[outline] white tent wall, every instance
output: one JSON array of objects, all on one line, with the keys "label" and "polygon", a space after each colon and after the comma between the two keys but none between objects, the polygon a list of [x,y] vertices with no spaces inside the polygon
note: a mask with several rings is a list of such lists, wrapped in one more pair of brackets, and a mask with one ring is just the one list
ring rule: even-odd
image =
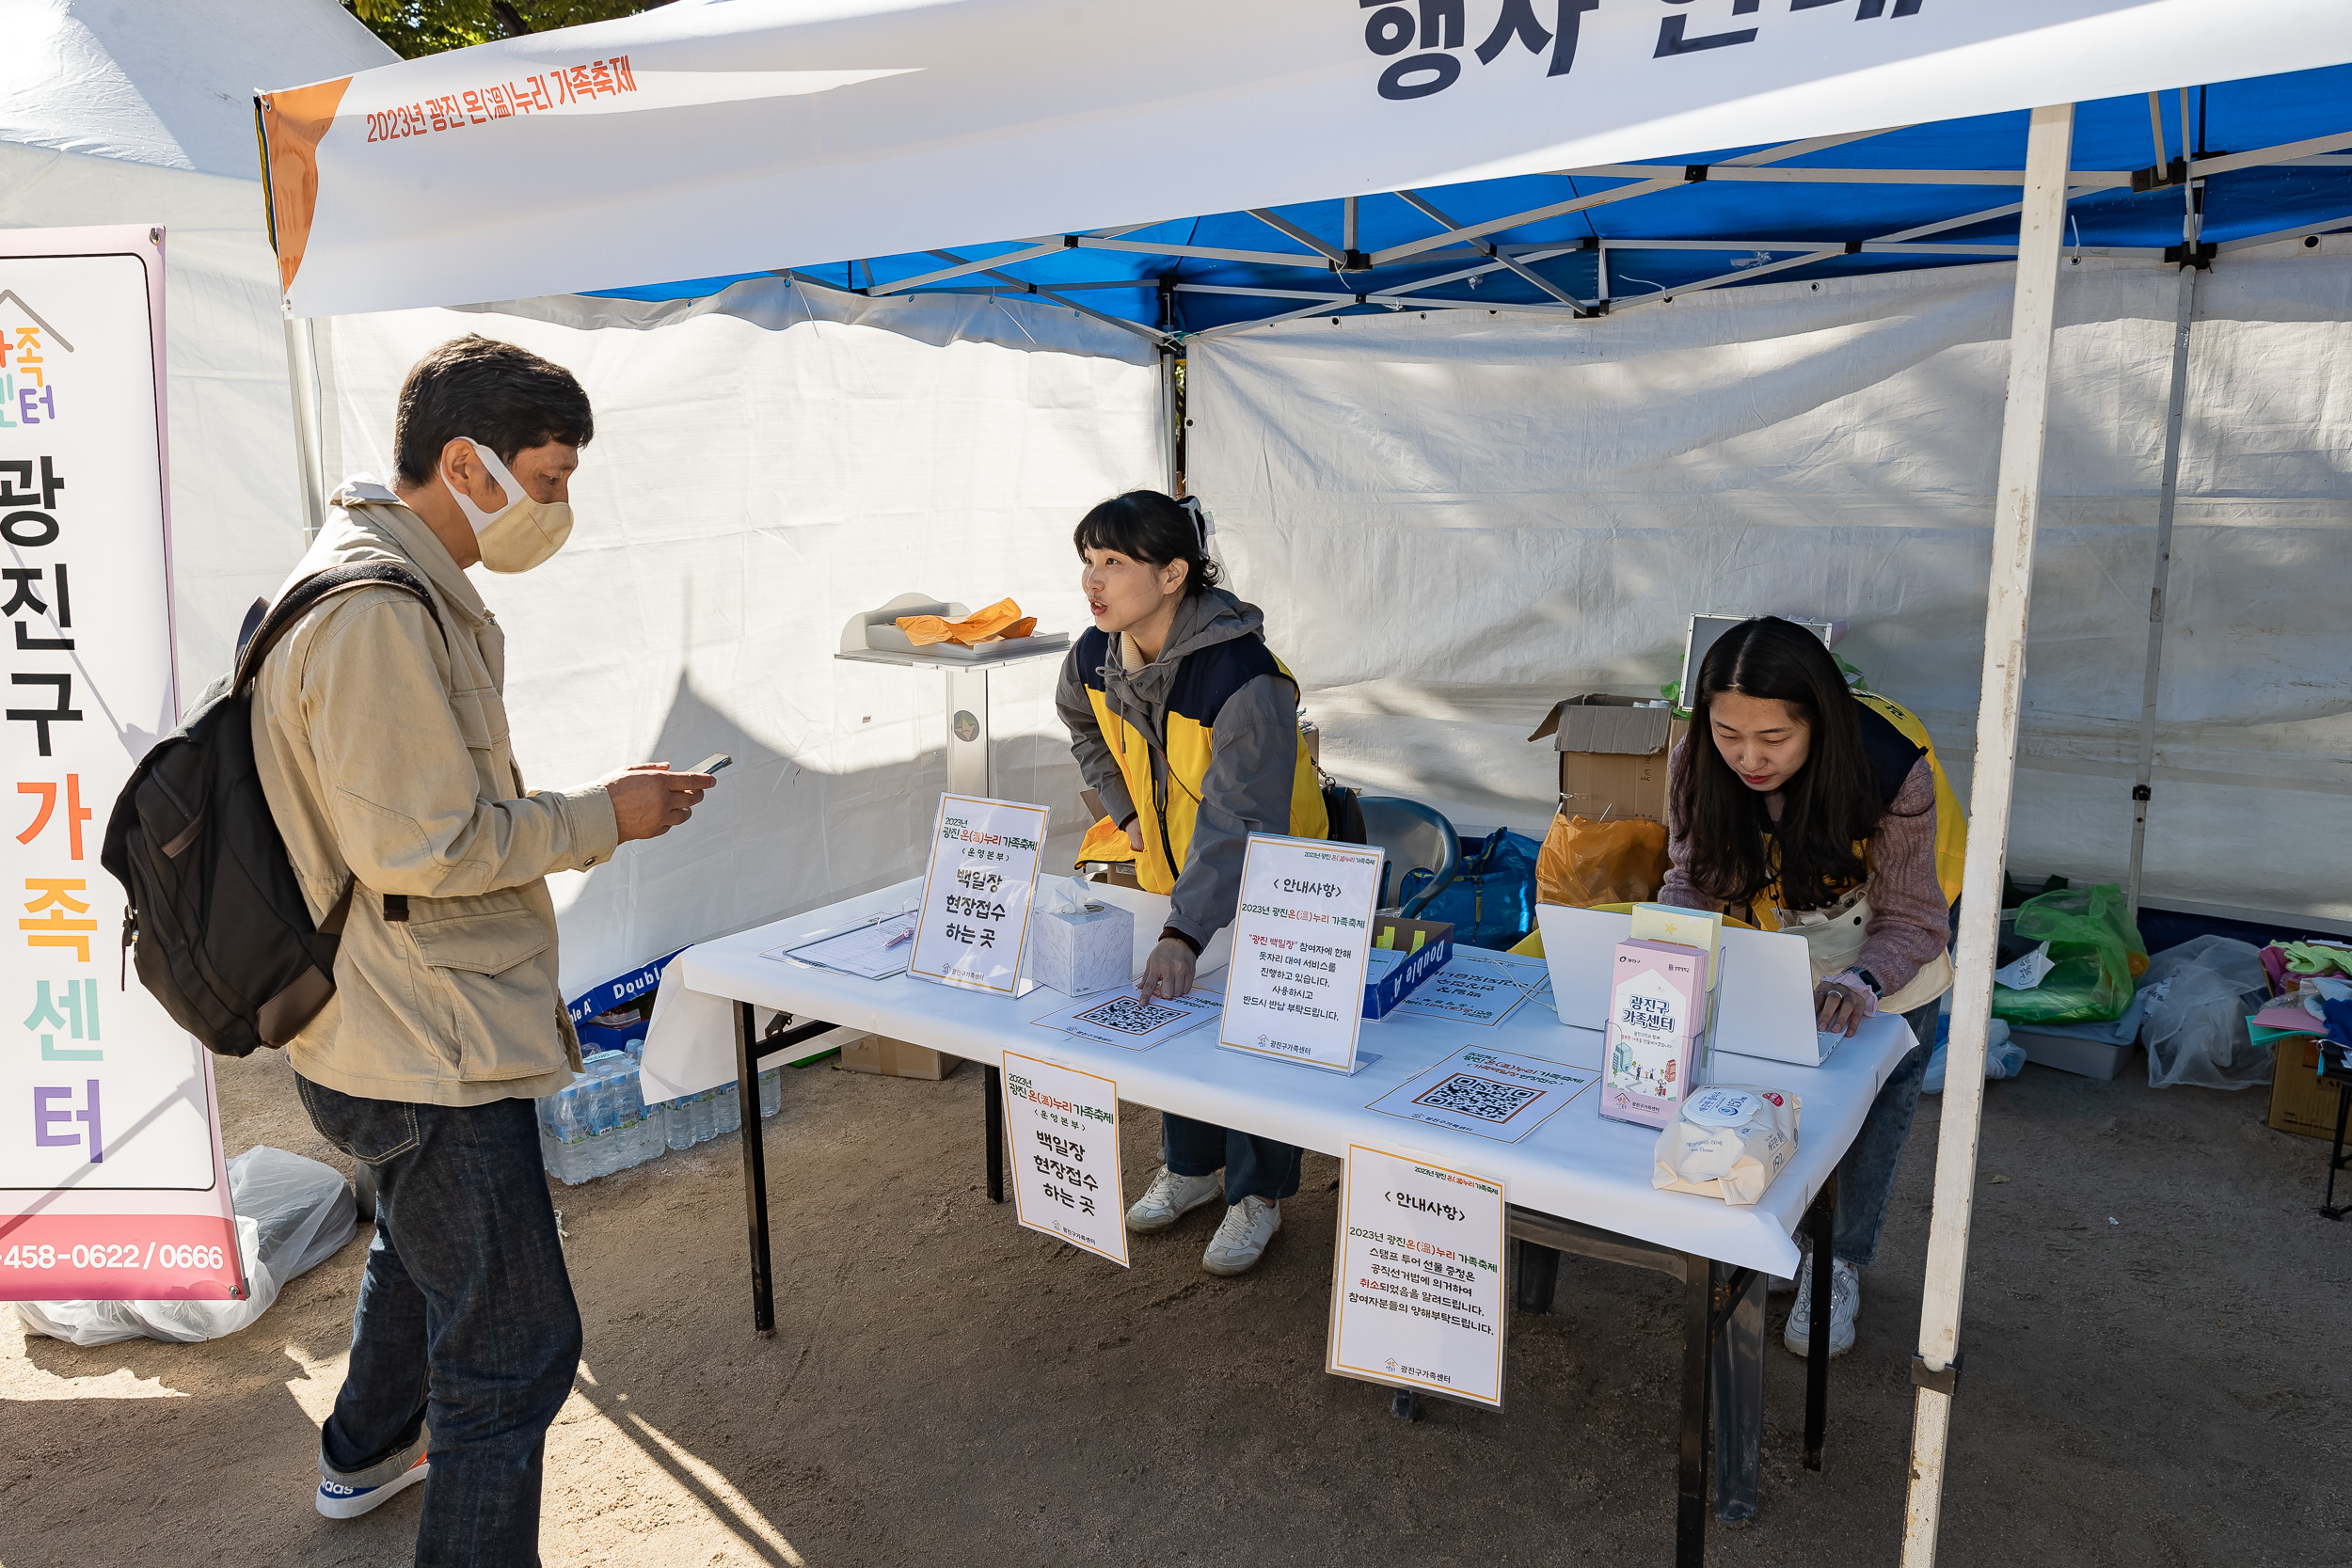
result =
[{"label": "white tent wall", "polygon": [[[1083,629],[1071,531],[1087,507],[1120,489],[1164,483],[1160,373],[1148,342],[1064,309],[958,294],[873,302],[779,279],[747,282],[694,305],[563,297],[464,311],[431,309],[341,318],[320,324],[327,470],[389,475],[395,393],[410,363],[437,341],[472,330],[527,346],[575,371],[595,403],[597,433],[571,486],[579,526],[554,561],[523,577],[474,576],[508,632],[507,701],[519,758],[533,785],[571,785],[641,760],[687,766],[718,750],[738,759],[690,825],[590,872],[554,878],[567,993],[683,945],[916,875],[945,770],[945,679],[936,673],[835,660],[844,623],[909,591],[979,607],[1010,594],[1049,631]],[[1082,829],[1077,773],[1051,702],[1057,660],[1037,658],[991,677],[995,793],[1049,805],[1056,835]]]},{"label": "white tent wall", "polygon": [[302,550],[303,507],[298,488],[278,267],[268,244],[249,90],[260,82],[306,81],[384,64],[397,57],[334,0],[190,0],[126,5],[117,0],[0,0],[8,48],[0,54],[0,228],[147,225],[165,228],[167,404],[176,647],[184,701],[226,665],[245,606],[274,588]]},{"label": "white tent wall", "polygon": [[[1842,651],[1883,691],[1921,710],[1964,793],[1973,734],[2013,269],[1996,265],[1693,294],[1584,322],[1456,309],[1295,322],[1194,343],[1187,365],[1188,482],[1213,509],[1238,589],[1267,610],[1272,642],[1300,673],[1333,770],[1350,781],[1430,800],[1464,822],[1541,830],[1556,800],[1556,754],[1523,738],[1557,697],[1592,690],[1650,695],[1675,676],[1692,612],[1778,612],[1850,620]],[[2352,360],[2352,240],[2232,252],[2199,289],[2144,895],[2162,905],[2352,920],[2352,903],[2311,873],[2307,849],[2340,823],[2352,785],[2352,699],[2344,675],[2342,606],[2352,601],[2352,417],[2341,369]],[[2176,278],[2172,268],[2085,259],[2062,268],[2049,450],[2011,863],[2084,879],[2121,880],[2126,861]]]}]

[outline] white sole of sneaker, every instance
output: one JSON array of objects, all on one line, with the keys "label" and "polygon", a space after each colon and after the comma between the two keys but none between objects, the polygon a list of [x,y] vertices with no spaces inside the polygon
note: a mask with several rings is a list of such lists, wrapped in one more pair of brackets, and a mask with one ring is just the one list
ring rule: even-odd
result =
[{"label": "white sole of sneaker", "polygon": [[1164,1218],[1139,1222],[1131,1215],[1125,1220],[1125,1227],[1131,1234],[1143,1235],[1154,1234],[1170,1228],[1186,1214],[1207,1204],[1220,1196],[1218,1189],[1213,1187],[1196,1200]]},{"label": "white sole of sneaker", "polygon": [[344,1497],[330,1497],[323,1491],[315,1495],[316,1509],[323,1516],[332,1519],[347,1519],[359,1516],[378,1507],[402,1492],[424,1481],[429,1471],[429,1460],[421,1459],[408,1470],[389,1481],[363,1493]]}]

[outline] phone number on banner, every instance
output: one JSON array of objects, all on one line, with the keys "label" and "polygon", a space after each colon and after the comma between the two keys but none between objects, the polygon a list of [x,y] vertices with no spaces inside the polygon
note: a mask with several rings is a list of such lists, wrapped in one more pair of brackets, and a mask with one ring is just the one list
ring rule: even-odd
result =
[{"label": "phone number on banner", "polygon": [[210,1217],[112,1215],[36,1215],[17,1221],[0,1240],[0,1300],[140,1299],[221,1300],[232,1297],[239,1279],[233,1230]]}]

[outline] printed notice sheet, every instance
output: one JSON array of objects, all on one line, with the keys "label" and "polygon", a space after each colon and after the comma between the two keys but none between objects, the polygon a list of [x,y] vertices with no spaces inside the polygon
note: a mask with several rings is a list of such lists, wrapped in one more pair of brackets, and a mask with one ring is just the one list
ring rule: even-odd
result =
[{"label": "printed notice sheet", "polygon": [[1113,1080],[1009,1052],[1002,1057],[1007,1130],[1011,1150],[1018,1223],[1126,1266],[1129,1262],[1119,1156],[1118,1089]]},{"label": "printed notice sheet", "polygon": [[1046,807],[947,794],[942,796],[920,905],[910,972],[939,982],[1009,995],[1017,994],[1016,983],[1033,904],[1041,847],[1046,835]]},{"label": "printed notice sheet", "polygon": [[1437,1017],[1488,1027],[1498,1026],[1549,981],[1548,972],[1543,961],[1502,955],[1473,956],[1456,948],[1454,961],[1422,983],[1395,1008],[1397,1012]]},{"label": "printed notice sheet", "polygon": [[1135,1051],[1147,1050],[1212,1021],[1220,1011],[1223,999],[1220,991],[1197,989],[1183,998],[1144,998],[1131,992],[1079,1000],[1032,1022],[1036,1027],[1062,1032],[1087,1040]]},{"label": "printed notice sheet", "polygon": [[1345,1162],[1326,1370],[1390,1386],[1433,1391],[1492,1408],[1501,1408],[1506,1318],[1503,1296],[1504,1196],[1502,1182],[1397,1153],[1351,1145]]},{"label": "printed notice sheet", "polygon": [[1369,1104],[1371,1110],[1507,1143],[1518,1143],[1599,1077],[1597,1072],[1523,1054],[1471,1046],[1438,1063]]},{"label": "printed notice sheet", "polygon": [[1373,923],[1384,856],[1379,848],[1254,833],[1248,841],[1219,1039],[1229,1047],[1343,1072],[1354,1071]]}]

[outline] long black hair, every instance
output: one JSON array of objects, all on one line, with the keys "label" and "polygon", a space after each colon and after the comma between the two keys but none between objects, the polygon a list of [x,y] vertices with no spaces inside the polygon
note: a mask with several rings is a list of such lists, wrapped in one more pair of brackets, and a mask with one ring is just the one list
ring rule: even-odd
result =
[{"label": "long black hair", "polygon": [[[1871,837],[1885,813],[1877,777],[1865,751],[1857,708],[1838,666],[1818,636],[1779,617],[1756,617],[1740,623],[1716,641],[1702,660],[1691,706],[1690,755],[1677,784],[1676,803],[1688,835],[1692,880],[1740,911],[1777,882],[1780,905],[1792,911],[1824,908],[1867,878],[1868,870],[1855,845]],[[1741,781],[1714,742],[1711,709],[1715,697],[1725,692],[1783,701],[1810,730],[1807,760],[1783,786],[1784,809],[1778,824],[1772,823],[1763,796]]]},{"label": "long black hair", "polygon": [[1073,532],[1073,543],[1082,559],[1089,548],[1115,550],[1143,563],[1160,567],[1180,561],[1188,566],[1184,591],[1188,597],[1220,583],[1219,564],[1206,554],[1206,517],[1193,499],[1180,501],[1159,491],[1138,489],[1101,502],[1088,512]]}]

